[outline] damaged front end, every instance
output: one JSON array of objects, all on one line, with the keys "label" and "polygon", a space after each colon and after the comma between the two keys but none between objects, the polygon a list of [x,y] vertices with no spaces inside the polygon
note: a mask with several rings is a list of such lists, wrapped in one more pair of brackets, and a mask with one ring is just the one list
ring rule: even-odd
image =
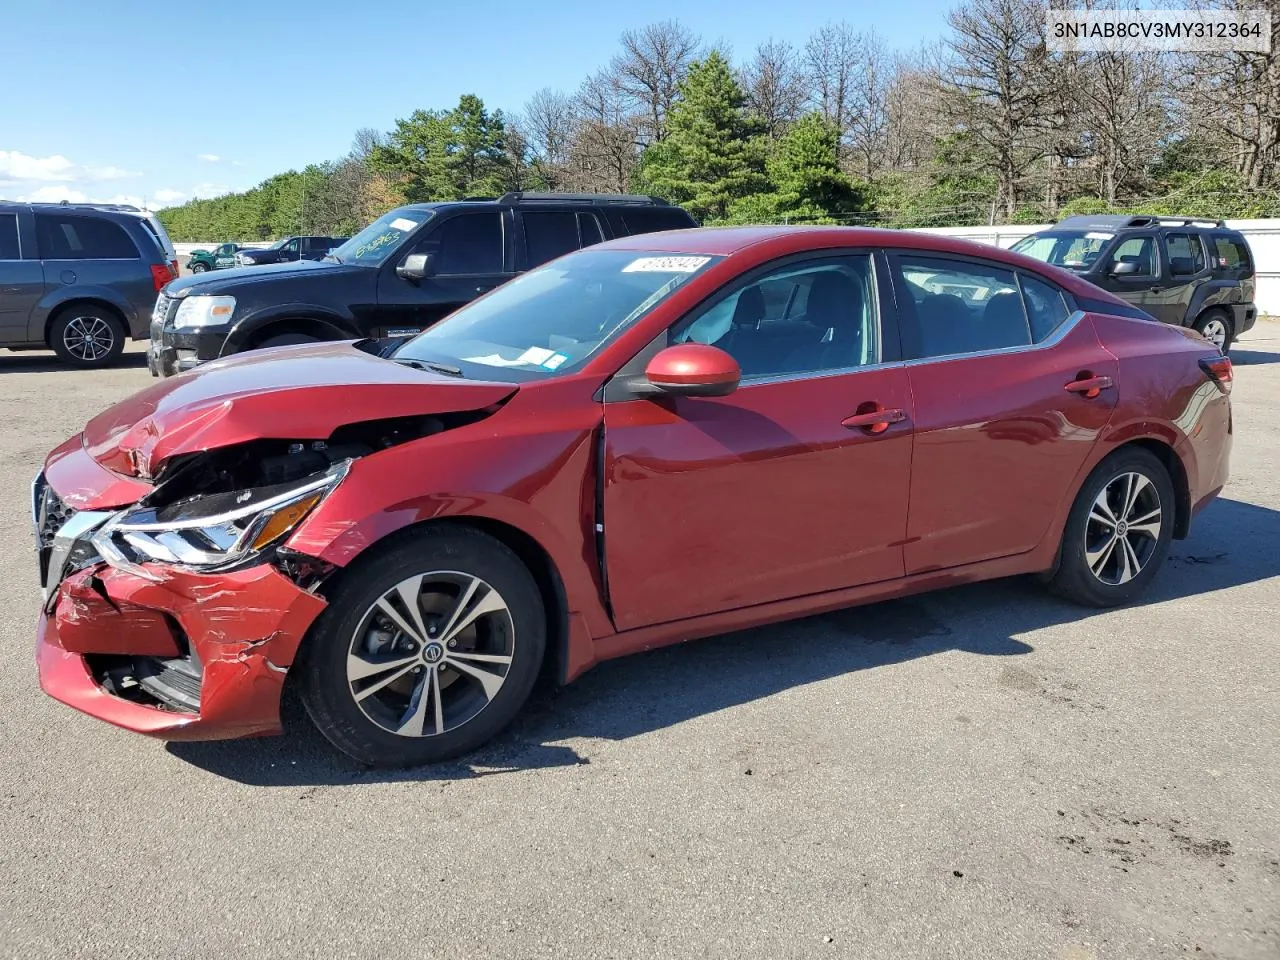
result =
[{"label": "damaged front end", "polygon": [[[291,533],[342,482],[353,459],[446,429],[453,419],[423,416],[343,426],[324,440],[258,440],[175,457],[163,464],[150,491],[130,506],[76,509],[63,500],[43,472],[33,486],[33,509],[43,595],[37,658],[42,688],[57,700],[129,730],[170,739],[217,739],[277,733],[280,729],[279,705],[285,677],[309,628],[327,605],[319,589],[335,568],[285,546]],[[108,473],[81,448],[65,452],[49,470],[81,491],[101,484],[96,472]]]}]

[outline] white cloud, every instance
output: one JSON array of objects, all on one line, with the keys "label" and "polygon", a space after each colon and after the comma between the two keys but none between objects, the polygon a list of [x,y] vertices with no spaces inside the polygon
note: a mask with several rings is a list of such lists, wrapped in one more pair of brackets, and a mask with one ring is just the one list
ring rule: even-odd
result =
[{"label": "white cloud", "polygon": [[203,153],[198,155],[197,154],[197,159],[203,161],[213,163],[219,162],[221,158],[218,155],[210,153]]},{"label": "white cloud", "polygon": [[183,192],[169,188],[162,188],[154,192],[153,196],[154,200],[161,204],[171,204],[181,200],[186,196]]},{"label": "white cloud", "polygon": [[93,167],[74,163],[64,156],[57,154],[44,157],[35,157],[16,151],[0,150],[0,186],[20,186],[36,183],[89,183],[136,177],[139,173],[112,166]]},{"label": "white cloud", "polygon": [[225,184],[205,182],[196,185],[192,189],[192,196],[207,198],[217,197],[231,192],[231,187]]},{"label": "white cloud", "polygon": [[242,161],[236,160],[232,160],[231,164],[236,167],[241,167],[244,165]]}]

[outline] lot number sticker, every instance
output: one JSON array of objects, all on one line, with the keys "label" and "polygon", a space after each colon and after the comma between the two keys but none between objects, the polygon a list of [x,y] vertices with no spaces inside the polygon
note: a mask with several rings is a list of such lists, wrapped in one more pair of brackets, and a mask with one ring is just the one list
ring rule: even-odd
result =
[{"label": "lot number sticker", "polygon": [[711,257],[701,256],[665,256],[663,257],[646,257],[635,260],[623,268],[623,272],[693,273],[710,261]]}]

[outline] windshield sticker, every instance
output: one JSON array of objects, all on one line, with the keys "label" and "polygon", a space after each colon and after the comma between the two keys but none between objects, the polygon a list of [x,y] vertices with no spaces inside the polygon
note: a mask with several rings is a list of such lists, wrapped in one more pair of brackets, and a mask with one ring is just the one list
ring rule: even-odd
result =
[{"label": "windshield sticker", "polygon": [[664,256],[660,257],[643,257],[635,260],[623,268],[624,273],[638,272],[693,273],[710,261],[712,257],[706,256]]},{"label": "windshield sticker", "polygon": [[357,248],[354,255],[357,259],[380,250],[397,242],[400,238],[400,234],[384,233],[377,236],[373,239]]},{"label": "windshield sticker", "polygon": [[535,347],[530,347],[516,359],[518,363],[541,364],[549,358],[553,356],[554,351],[545,348]]},{"label": "windshield sticker", "polygon": [[555,370],[569,358],[565,355],[560,353],[554,353],[540,363],[541,366],[550,370]]},{"label": "windshield sticker", "polygon": [[411,220],[403,218],[397,218],[392,221],[390,225],[393,229],[404,231],[410,231],[416,228],[418,224]]},{"label": "windshield sticker", "polygon": [[529,362],[522,358],[510,359],[506,359],[495,353],[487,356],[467,357],[462,359],[466,362],[481,364],[498,367],[507,367],[520,366]]},{"label": "windshield sticker", "polygon": [[1105,240],[1110,240],[1115,234],[1098,232],[1089,232],[1085,234],[1086,239]]}]

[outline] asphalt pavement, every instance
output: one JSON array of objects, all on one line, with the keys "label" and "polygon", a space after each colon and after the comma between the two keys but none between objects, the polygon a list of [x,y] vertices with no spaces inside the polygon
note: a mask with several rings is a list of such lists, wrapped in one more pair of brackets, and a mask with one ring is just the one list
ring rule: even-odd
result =
[{"label": "asphalt pavement", "polygon": [[561,693],[542,693],[508,734],[467,762],[394,774],[361,769],[335,755],[292,708],[285,738],[170,746],[114,729],[57,704],[39,692],[32,658],[38,595],[28,485],[44,454],[106,405],[152,383],[136,347],[120,369],[79,375],[37,354],[0,354],[0,400],[8,427],[0,441],[0,600],[4,657],[0,671],[0,957],[191,957],[816,958],[1218,958],[1276,960],[1280,943],[1280,323],[1267,322],[1236,349],[1234,478],[1222,499],[1201,516],[1140,605],[1101,613],[1072,607],[1022,580],[974,586],[694,643],[599,666]]}]

